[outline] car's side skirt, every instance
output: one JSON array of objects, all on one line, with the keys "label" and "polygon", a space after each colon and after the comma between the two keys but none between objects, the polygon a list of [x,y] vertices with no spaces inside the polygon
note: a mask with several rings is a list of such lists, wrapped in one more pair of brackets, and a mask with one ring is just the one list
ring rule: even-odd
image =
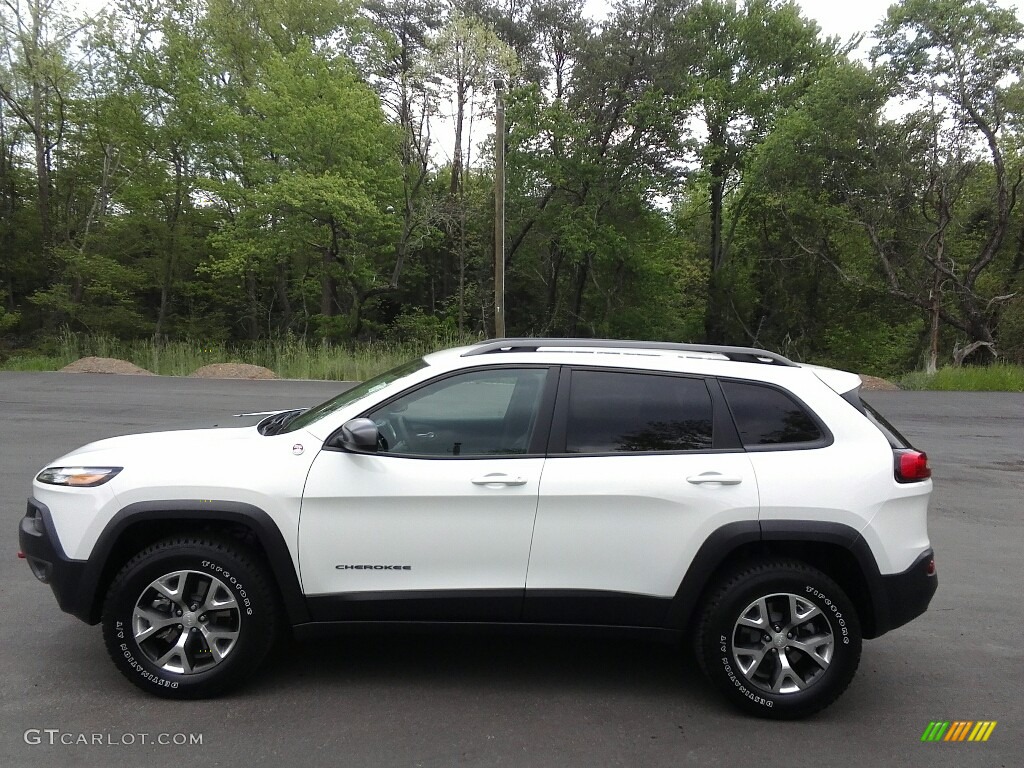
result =
[{"label": "car's side skirt", "polygon": [[402,622],[498,622],[531,624],[624,626],[660,628],[665,626],[672,598],[593,590],[560,590],[482,589],[478,590],[427,590],[358,592],[307,597],[307,602],[313,622],[397,621]]}]

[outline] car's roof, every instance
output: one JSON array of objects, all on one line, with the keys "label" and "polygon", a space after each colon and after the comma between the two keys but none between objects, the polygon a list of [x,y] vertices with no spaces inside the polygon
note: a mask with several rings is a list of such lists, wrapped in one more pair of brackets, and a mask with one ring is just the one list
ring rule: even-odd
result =
[{"label": "car's roof", "polygon": [[796,363],[778,354],[763,349],[714,345],[681,344],[630,340],[517,338],[489,340],[472,345],[453,348],[429,354],[424,359],[430,366],[451,369],[474,366],[515,362],[553,364],[576,364],[691,373],[748,379],[782,384],[814,374],[840,395],[861,385],[859,376],[844,371]]}]

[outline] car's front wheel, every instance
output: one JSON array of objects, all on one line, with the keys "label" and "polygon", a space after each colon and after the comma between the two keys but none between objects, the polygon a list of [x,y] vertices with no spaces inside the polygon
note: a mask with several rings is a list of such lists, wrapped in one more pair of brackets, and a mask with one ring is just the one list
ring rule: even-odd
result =
[{"label": "car's front wheel", "polygon": [[724,580],[706,601],[698,630],[697,649],[704,672],[734,705],[759,716],[774,718],[798,718],[817,712],[835,701],[850,683],[859,663],[862,641],[860,622],[851,601],[835,582],[817,570],[794,560],[763,561],[746,567]]},{"label": "car's front wheel", "polygon": [[108,651],[117,668],[134,684],[150,693],[173,698],[197,698],[217,694],[241,682],[263,660],[275,636],[279,615],[273,594],[258,559],[238,542],[204,537],[174,537],[155,543],[131,558],[115,577],[107,593],[102,616],[103,634]]}]

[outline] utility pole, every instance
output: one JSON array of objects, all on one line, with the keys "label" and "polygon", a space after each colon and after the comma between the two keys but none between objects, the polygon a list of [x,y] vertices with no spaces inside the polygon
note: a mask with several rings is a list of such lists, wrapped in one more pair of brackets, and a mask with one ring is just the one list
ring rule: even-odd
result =
[{"label": "utility pole", "polygon": [[505,115],[504,94],[505,82],[501,79],[494,79],[496,99],[495,128],[495,214],[494,239],[495,335],[496,339],[506,337],[505,324],[504,289],[505,255],[505,208],[504,203],[505,181]]}]

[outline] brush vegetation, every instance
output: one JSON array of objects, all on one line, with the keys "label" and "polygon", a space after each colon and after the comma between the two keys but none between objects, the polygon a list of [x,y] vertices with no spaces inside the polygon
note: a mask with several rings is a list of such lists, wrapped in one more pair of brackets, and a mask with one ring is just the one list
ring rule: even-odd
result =
[{"label": "brush vegetation", "polygon": [[1024,366],[1008,364],[994,364],[989,366],[943,367],[933,374],[918,372],[908,374],[899,382],[903,389],[917,390],[972,391],[1024,392]]},{"label": "brush vegetation", "polygon": [[371,344],[339,345],[326,342],[311,343],[295,338],[290,338],[233,344],[223,343],[204,343],[196,341],[122,340],[103,335],[85,336],[63,333],[51,344],[39,350],[14,354],[0,365],[0,369],[18,371],[56,371],[83,357],[94,356],[125,360],[159,375],[186,376],[206,365],[217,363],[247,363],[267,367],[281,378],[362,381],[436,349],[459,345],[458,338],[440,338],[430,342],[379,342]]}]

